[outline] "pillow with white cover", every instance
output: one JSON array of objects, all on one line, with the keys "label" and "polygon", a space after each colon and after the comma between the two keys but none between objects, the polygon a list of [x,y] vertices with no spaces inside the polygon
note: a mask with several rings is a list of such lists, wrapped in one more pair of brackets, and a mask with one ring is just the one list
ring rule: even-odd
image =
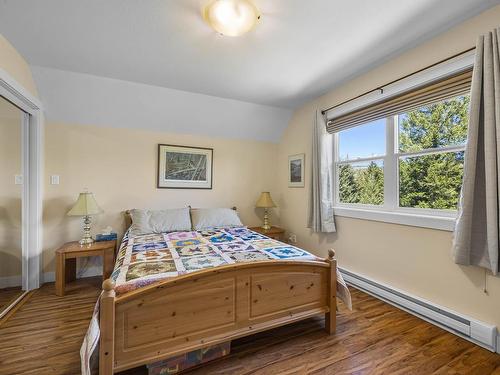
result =
[{"label": "pillow with white cover", "polygon": [[187,208],[156,210],[134,209],[130,210],[132,220],[132,224],[130,228],[130,233],[133,235],[138,235],[154,233],[159,233],[179,231],[191,231],[191,222],[189,208]]},{"label": "pillow with white cover", "polygon": [[243,226],[243,225],[238,216],[236,210],[228,208],[206,208],[202,209],[192,209],[191,214],[193,229],[196,230],[205,230],[213,228],[228,227],[234,227]]}]

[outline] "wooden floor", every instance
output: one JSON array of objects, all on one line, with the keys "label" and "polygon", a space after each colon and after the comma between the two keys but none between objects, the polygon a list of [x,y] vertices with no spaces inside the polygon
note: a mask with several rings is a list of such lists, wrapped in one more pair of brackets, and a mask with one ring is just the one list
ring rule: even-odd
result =
[{"label": "wooden floor", "polygon": [[[361,292],[353,290],[354,312],[348,312],[340,305],[337,335],[329,336],[323,332],[323,319],[312,319],[242,339],[233,342],[231,355],[189,372],[189,375],[224,374],[230,375],[243,374],[426,374],[500,374],[500,356],[485,350]],[[72,286],[65,297],[55,297],[53,284],[47,284],[39,290],[6,322],[0,326],[0,374],[54,374],[80,374],[79,349],[99,291],[100,280],[88,279]],[[147,374],[145,367],[125,373],[129,375]]]},{"label": "wooden floor", "polygon": [[21,288],[22,287],[12,287],[10,288],[4,288],[0,289],[0,312],[1,312],[18,298],[23,292]]}]

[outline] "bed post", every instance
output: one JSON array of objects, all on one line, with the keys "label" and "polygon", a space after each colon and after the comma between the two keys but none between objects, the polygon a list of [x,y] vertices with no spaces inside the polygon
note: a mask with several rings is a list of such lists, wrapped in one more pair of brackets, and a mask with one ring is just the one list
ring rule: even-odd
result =
[{"label": "bed post", "polygon": [[330,334],[334,334],[336,330],[336,295],[337,273],[336,275],[337,267],[337,262],[335,258],[335,252],[332,248],[328,252],[328,259],[326,259],[330,266],[329,272],[328,283],[328,298],[329,312],[325,316],[325,330]]},{"label": "bed post", "polygon": [[103,291],[100,298],[100,333],[99,366],[99,375],[109,375],[113,374],[114,358],[114,347],[115,325],[114,319],[115,317],[115,299],[114,282],[110,279],[106,279],[102,285]]}]

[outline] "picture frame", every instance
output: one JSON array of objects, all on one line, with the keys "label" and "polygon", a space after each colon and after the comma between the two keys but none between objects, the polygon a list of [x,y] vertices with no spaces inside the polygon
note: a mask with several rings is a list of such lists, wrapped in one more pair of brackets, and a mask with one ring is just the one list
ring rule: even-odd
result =
[{"label": "picture frame", "polygon": [[212,189],[213,169],[213,148],[208,148],[176,145],[164,144],[158,144],[158,150],[157,173],[157,188],[176,189]]},{"label": "picture frame", "polygon": [[305,181],[304,179],[305,175],[305,153],[300,154],[292,155],[288,157],[288,187],[305,187]]}]

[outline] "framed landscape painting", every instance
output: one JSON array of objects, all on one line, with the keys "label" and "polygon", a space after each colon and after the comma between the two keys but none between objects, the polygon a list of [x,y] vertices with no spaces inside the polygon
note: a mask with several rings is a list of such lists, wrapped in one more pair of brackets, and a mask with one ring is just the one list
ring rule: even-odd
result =
[{"label": "framed landscape painting", "polygon": [[305,167],[304,162],[305,158],[305,154],[299,154],[295,155],[289,156],[288,161],[288,187],[305,187],[304,176],[304,171]]},{"label": "framed landscape painting", "polygon": [[187,189],[212,189],[213,156],[213,149],[209,148],[194,147],[173,145],[158,144],[158,173],[157,188],[164,188]]}]

